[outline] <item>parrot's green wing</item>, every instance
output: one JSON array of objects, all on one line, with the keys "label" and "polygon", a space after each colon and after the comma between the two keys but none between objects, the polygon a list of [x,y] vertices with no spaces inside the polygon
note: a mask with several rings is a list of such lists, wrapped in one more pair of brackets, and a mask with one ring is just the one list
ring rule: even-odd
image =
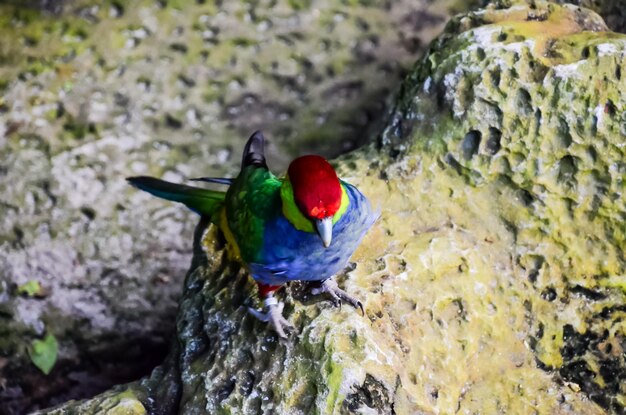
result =
[{"label": "parrot's green wing", "polygon": [[210,217],[212,221],[215,221],[219,212],[223,205],[226,192],[216,191],[198,188],[185,185],[172,183],[151,177],[143,176],[126,178],[128,182],[135,187],[148,192],[156,196],[164,199],[182,203],[197,213]]}]

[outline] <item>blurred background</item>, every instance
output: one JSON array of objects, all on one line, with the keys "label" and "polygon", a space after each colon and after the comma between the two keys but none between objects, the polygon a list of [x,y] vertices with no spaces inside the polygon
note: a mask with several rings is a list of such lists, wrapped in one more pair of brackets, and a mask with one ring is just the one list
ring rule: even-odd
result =
[{"label": "blurred background", "polygon": [[[166,354],[184,277],[190,261],[192,232],[198,218],[181,206],[159,200],[129,187],[123,178],[134,175],[151,175],[178,182],[197,176],[234,176],[238,171],[242,146],[253,131],[261,128],[268,139],[269,166],[278,174],[294,156],[314,152],[332,158],[364,144],[378,132],[403,76],[453,14],[475,7],[482,1],[444,0],[143,0],[135,1],[55,0],[21,1],[0,2],[0,285],[0,414],[21,413],[97,393],[113,385],[135,379],[148,373]],[[604,2],[599,10],[613,28],[625,26],[625,12]]]}]

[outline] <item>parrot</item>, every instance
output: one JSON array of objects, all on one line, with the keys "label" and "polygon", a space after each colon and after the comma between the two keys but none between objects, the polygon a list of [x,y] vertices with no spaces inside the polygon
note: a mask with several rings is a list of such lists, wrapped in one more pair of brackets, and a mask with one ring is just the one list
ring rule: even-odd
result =
[{"label": "parrot", "polygon": [[293,159],[283,177],[277,177],[268,168],[264,152],[265,140],[262,131],[256,131],[249,138],[244,148],[240,171],[236,178],[201,177],[189,180],[228,186],[226,191],[209,190],[204,188],[169,182],[152,177],[140,176],[126,178],[130,185],[160,198],[181,203],[193,211],[206,217],[223,232],[227,245],[234,257],[240,261],[256,283],[264,306],[260,311],[249,306],[248,311],[259,320],[270,324],[280,338],[287,338],[285,332],[295,328],[282,314],[284,306],[274,295],[279,288],[292,281],[304,281],[312,285],[312,295],[327,293],[338,308],[343,300],[365,315],[362,302],[338,287],[333,277],[343,270],[364,236],[378,217],[367,198],[354,186],[338,178],[337,173],[327,160],[317,155],[306,155]]}]

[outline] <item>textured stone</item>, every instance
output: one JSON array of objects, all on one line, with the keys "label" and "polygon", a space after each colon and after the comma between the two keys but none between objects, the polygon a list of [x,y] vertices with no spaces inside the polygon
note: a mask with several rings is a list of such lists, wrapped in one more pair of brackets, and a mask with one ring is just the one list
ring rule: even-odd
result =
[{"label": "textured stone", "polygon": [[[620,315],[624,301],[623,215],[626,208],[622,196],[626,108],[625,81],[621,74],[625,61],[626,37],[608,32],[599,17],[575,6],[561,7],[538,2],[532,7],[518,5],[503,11],[496,6],[451,21],[444,36],[432,45],[428,58],[419,65],[404,90],[392,122],[382,139],[393,153],[435,155],[439,166],[456,172],[471,188],[490,190],[493,206],[490,210],[508,230],[513,242],[508,250],[514,276],[529,289],[523,297],[530,331],[526,340],[538,359],[539,366],[584,392],[603,407],[621,414],[625,404],[624,330]],[[469,158],[467,150],[469,134],[480,142]]]},{"label": "textured stone", "polygon": [[145,408],[135,395],[132,389],[127,389],[122,391],[113,391],[104,393],[96,399],[80,403],[76,402],[67,403],[65,408],[47,412],[52,415],[78,415],[87,413],[97,415],[146,415],[147,413]]},{"label": "textured stone", "polygon": [[626,33],[626,0],[573,0],[571,1],[558,1],[558,3],[571,3],[594,10],[602,16],[611,30],[622,33]]},{"label": "textured stone", "polygon": [[[287,316],[298,332],[285,344],[245,312],[254,286],[238,265],[228,261],[219,232],[202,224],[197,228],[194,261],[188,274],[177,322],[177,341],[168,362],[139,384],[164,412],[197,413],[398,413],[623,413],[625,405],[624,268],[624,141],[626,137],[626,81],[620,72],[626,63],[626,36],[608,32],[601,18],[587,9],[535,1],[495,6],[454,18],[405,82],[389,123],[377,142],[341,158],[337,163],[340,175],[359,187],[382,207],[382,216],[353,257],[354,262],[339,279],[341,286],[364,300],[366,318],[346,307],[341,310],[308,295],[301,284],[290,285],[284,295]],[[160,407],[158,395],[170,391]]]}]

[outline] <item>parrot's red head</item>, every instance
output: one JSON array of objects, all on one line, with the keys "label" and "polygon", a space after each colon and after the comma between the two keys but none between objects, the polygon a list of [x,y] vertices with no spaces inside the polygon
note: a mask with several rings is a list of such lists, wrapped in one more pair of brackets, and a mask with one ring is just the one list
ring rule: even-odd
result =
[{"label": "parrot's red head", "polygon": [[307,155],[295,159],[290,165],[288,169],[288,176],[293,188],[294,199],[301,212],[307,217],[313,220],[319,220],[333,216],[339,209],[341,205],[342,191],[340,182],[336,173],[330,164],[322,157],[314,155]]}]

